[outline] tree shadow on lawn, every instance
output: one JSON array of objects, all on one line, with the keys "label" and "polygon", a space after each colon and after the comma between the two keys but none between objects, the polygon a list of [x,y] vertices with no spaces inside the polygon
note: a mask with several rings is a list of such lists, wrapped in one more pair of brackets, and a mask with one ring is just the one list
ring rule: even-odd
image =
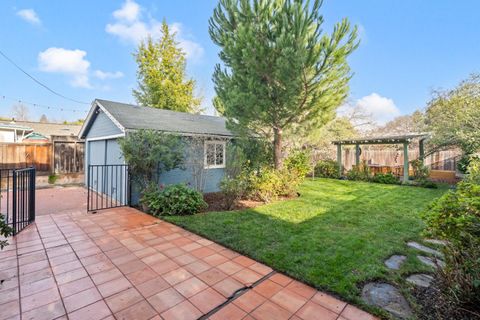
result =
[{"label": "tree shadow on lawn", "polygon": [[360,304],[358,284],[370,279],[383,279],[394,281],[395,276],[384,266],[383,261],[392,254],[399,253],[410,254],[404,243],[408,240],[418,239],[423,225],[418,213],[433,199],[442,192],[409,187],[392,186],[322,179],[325,184],[314,181],[308,181],[301,187],[301,197],[292,200],[274,203],[248,210],[228,212],[217,212],[186,217],[170,217],[166,219],[251,257],[293,277],[303,281],[320,289],[339,294],[342,298]]}]

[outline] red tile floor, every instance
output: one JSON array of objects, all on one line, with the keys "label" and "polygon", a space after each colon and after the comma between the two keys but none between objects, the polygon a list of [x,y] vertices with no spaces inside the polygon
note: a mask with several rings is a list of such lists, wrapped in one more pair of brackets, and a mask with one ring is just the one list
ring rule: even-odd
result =
[{"label": "red tile floor", "polygon": [[[132,208],[118,208],[101,211],[96,214],[87,214],[84,209],[65,213],[37,216],[36,222],[18,234],[0,254],[0,319],[199,319],[334,319],[351,320],[374,319],[370,314],[281,274],[264,265],[183,229],[140,212]],[[250,286],[232,299],[228,299],[239,289]]]}]

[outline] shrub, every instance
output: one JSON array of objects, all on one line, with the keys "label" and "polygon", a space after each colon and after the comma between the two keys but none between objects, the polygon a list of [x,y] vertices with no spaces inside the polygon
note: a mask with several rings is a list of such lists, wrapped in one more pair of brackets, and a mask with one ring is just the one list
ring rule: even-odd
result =
[{"label": "shrub", "polygon": [[[450,191],[432,203],[423,215],[426,225],[426,233],[441,238],[448,240],[448,246],[444,249],[446,268],[437,271],[442,298],[448,306],[452,306],[459,310],[472,310],[480,304],[480,184],[467,180],[458,184],[456,191]],[[477,162],[472,162],[469,167],[475,173]]]},{"label": "shrub", "polygon": [[142,129],[128,134],[125,138],[119,139],[119,144],[127,164],[128,164],[134,178],[141,184],[142,188],[146,188],[148,184],[152,181],[155,174],[159,175],[162,173],[182,166],[184,158],[185,147],[182,139],[178,136],[153,130]]},{"label": "shrub", "polygon": [[51,184],[55,184],[58,179],[58,175],[54,174],[50,175],[48,177],[48,183]]},{"label": "shrub", "polygon": [[376,173],[371,179],[372,182],[386,184],[399,184],[400,182],[399,178],[394,175],[391,173],[381,174],[383,173]]},{"label": "shrub", "polygon": [[457,163],[457,169],[462,173],[467,173],[468,167],[470,163],[470,160],[472,155],[470,154],[464,154]]},{"label": "shrub", "polygon": [[269,202],[276,199],[279,195],[282,184],[281,178],[277,171],[272,168],[268,167],[264,167],[259,170],[251,172],[248,177],[248,185],[247,192],[248,196],[255,199],[260,201]]},{"label": "shrub", "polygon": [[316,177],[329,178],[340,178],[338,167],[338,163],[336,161],[332,160],[319,160],[315,166],[314,172]]},{"label": "shrub", "polygon": [[309,151],[303,150],[296,150],[291,152],[289,156],[284,160],[284,169],[294,173],[300,177],[304,178],[311,170],[311,155]]},{"label": "shrub", "polygon": [[421,180],[425,180],[429,177],[430,171],[428,167],[426,167],[420,159],[417,159],[410,162],[413,172],[413,179],[416,180],[420,181]]},{"label": "shrub", "polygon": [[463,235],[470,234],[480,237],[480,185],[468,182],[460,182],[455,191],[450,191],[434,202],[430,205],[429,209],[423,216],[426,222],[428,232],[434,235],[461,243]]},{"label": "shrub", "polygon": [[480,184],[480,157],[476,156],[477,157],[472,158],[470,162],[469,166],[467,169],[467,176],[465,180],[472,183],[479,184]]},{"label": "shrub", "polygon": [[163,188],[159,188],[157,185],[150,184],[148,188],[143,193],[141,203],[146,205],[148,208],[150,213],[156,216],[167,215],[192,215],[206,208],[207,204],[203,199],[203,195],[199,192],[183,184],[176,184],[167,186]]},{"label": "shrub", "polygon": [[362,161],[358,166],[354,166],[351,170],[347,172],[347,179],[349,180],[366,181],[370,181],[371,177],[371,174],[370,169],[367,164],[366,161]]},{"label": "shrub", "polygon": [[231,178],[227,176],[223,178],[220,184],[220,189],[224,196],[224,202],[225,209],[229,210],[233,208],[237,201],[244,197],[248,187],[248,182],[245,176],[238,174],[235,178]]},{"label": "shrub", "polygon": [[1,240],[2,237],[6,237],[5,238],[13,234],[13,230],[10,226],[9,227],[5,221],[5,217],[4,215],[0,213],[0,250],[1,250],[8,245],[8,241],[6,240]]}]

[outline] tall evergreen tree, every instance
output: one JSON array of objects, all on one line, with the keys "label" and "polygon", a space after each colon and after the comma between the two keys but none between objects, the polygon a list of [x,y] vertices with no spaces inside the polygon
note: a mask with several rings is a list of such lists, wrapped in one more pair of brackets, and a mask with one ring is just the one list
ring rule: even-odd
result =
[{"label": "tall evergreen tree", "polygon": [[224,66],[217,65],[213,76],[216,92],[224,108],[224,113],[232,128],[252,131],[263,134],[273,140],[276,168],[282,167],[282,143],[284,133],[293,130],[320,127],[333,117],[335,109],[344,101],[348,92],[348,83],[351,76],[346,57],[358,46],[356,28],[352,28],[346,19],[335,25],[331,35],[324,34],[322,29],[323,17],[319,12],[323,1],[281,0],[220,0],[211,18],[209,31],[212,40],[221,48],[219,56]]},{"label": "tall evergreen tree", "polygon": [[202,100],[194,95],[195,85],[195,80],[187,78],[185,69],[186,67],[186,59],[185,54],[179,46],[175,39],[175,33],[172,33],[167,23],[163,20],[162,25],[162,37],[156,42],[150,37],[140,43],[138,49],[134,54],[138,67],[137,73],[138,83],[138,89],[133,90],[133,94],[139,104],[145,106],[184,112],[198,112],[201,101]]}]

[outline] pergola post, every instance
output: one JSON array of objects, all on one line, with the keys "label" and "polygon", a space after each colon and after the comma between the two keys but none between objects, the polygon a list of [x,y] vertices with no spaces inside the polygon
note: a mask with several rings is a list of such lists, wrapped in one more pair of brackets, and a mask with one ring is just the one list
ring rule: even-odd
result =
[{"label": "pergola post", "polygon": [[341,144],[337,144],[337,155],[338,171],[340,178],[342,175],[342,148]]},{"label": "pergola post", "polygon": [[355,147],[355,162],[357,167],[359,166],[360,160],[360,148],[359,144],[356,144]]},{"label": "pergola post", "polygon": [[404,142],[403,144],[404,150],[404,174],[403,181],[405,182],[409,180],[409,166],[408,151],[408,147],[409,143],[408,142]]},{"label": "pergola post", "polygon": [[424,163],[424,156],[425,158],[424,149],[424,139],[421,139],[419,142],[419,158],[422,162],[423,165]]}]

